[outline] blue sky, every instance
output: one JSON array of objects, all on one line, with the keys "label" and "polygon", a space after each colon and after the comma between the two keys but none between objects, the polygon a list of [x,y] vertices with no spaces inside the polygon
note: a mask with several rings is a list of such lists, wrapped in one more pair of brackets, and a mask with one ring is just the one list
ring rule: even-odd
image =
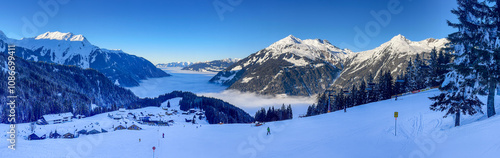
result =
[{"label": "blue sky", "polygon": [[[39,0],[45,3],[57,4],[57,12],[48,12],[34,0],[2,1],[0,28],[6,35],[12,38],[31,37],[49,31],[72,32],[76,34],[83,34],[92,44],[109,49],[121,49],[128,53],[144,57],[154,63],[160,63],[178,61],[202,61],[226,58],[243,58],[262,49],[291,34],[302,39],[319,38],[328,40],[334,45],[356,51],[360,51],[372,49],[389,40],[396,35],[401,34],[414,41],[418,41],[428,38],[443,38],[455,30],[447,26],[446,21],[457,19],[449,11],[456,6],[456,1],[452,0],[162,0],[154,1],[142,0]],[[380,22],[370,12],[389,13],[391,20],[387,20],[386,16],[380,16],[385,25]],[[33,17],[38,17],[38,23],[34,23],[36,30],[30,32],[24,31],[27,25],[34,22]],[[373,34],[367,36],[369,41],[356,42],[356,37],[368,32]],[[224,13],[218,14],[214,2]],[[51,5],[48,10],[54,10],[55,6]],[[357,32],[354,28],[360,28],[362,33]],[[368,25],[370,30],[365,30]]]}]

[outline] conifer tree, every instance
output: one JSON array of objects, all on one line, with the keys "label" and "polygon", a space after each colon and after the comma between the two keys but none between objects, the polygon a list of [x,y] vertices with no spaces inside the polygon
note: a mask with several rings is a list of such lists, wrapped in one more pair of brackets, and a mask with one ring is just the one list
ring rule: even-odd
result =
[{"label": "conifer tree", "polygon": [[377,88],[375,83],[374,82],[373,75],[370,73],[367,80],[369,86],[367,87],[370,89],[367,93],[367,100],[366,104],[367,103],[378,101],[376,99],[376,94]]},{"label": "conifer tree", "polygon": [[429,71],[429,80],[428,84],[430,88],[431,87],[438,86],[440,82],[439,81],[439,75],[440,75],[438,71],[439,69],[438,53],[435,47],[431,51],[430,55],[429,66],[430,70]]},{"label": "conifer tree", "polygon": [[406,92],[410,92],[416,90],[417,90],[416,73],[416,69],[414,65],[414,64],[410,58],[410,62],[409,60],[408,65],[405,72],[405,77],[406,85],[405,83]]},{"label": "conifer tree", "polygon": [[489,0],[490,3],[483,2],[478,4],[476,7],[478,11],[478,15],[476,15],[476,22],[480,24],[480,28],[478,28],[478,33],[477,35],[479,40],[476,40],[475,46],[473,49],[477,51],[478,55],[478,61],[474,67],[476,68],[479,75],[481,85],[481,89],[486,92],[488,96],[487,103],[487,116],[490,117],[496,114],[494,105],[494,101],[496,90],[497,85],[500,81],[500,36],[499,38],[500,30],[500,17],[499,0]]},{"label": "conifer tree", "polygon": [[359,105],[368,103],[367,102],[367,89],[366,82],[364,81],[362,81],[360,86],[359,87],[359,91],[358,102],[357,104]]},{"label": "conifer tree", "polygon": [[406,86],[405,88],[406,82],[406,81],[404,77],[404,74],[400,74],[399,76],[398,74],[396,81],[398,81],[394,83],[394,90],[395,94],[401,94],[406,92]]},{"label": "conifer tree", "polygon": [[465,114],[473,115],[478,112],[482,112],[480,107],[484,104],[477,97],[478,90],[477,85],[479,84],[478,73],[475,67],[476,61],[478,58],[478,54],[475,48],[476,41],[478,40],[478,28],[480,28],[476,17],[481,15],[480,14],[477,9],[480,4],[475,0],[457,0],[458,4],[458,8],[451,11],[458,17],[459,23],[453,23],[448,20],[448,25],[459,30],[458,31],[449,35],[450,45],[455,51],[455,58],[452,71],[447,74],[445,80],[440,88],[441,92],[438,96],[430,97],[434,102],[429,109],[436,111],[447,111],[444,117],[451,115],[455,115],[455,126],[460,126],[460,114]]}]

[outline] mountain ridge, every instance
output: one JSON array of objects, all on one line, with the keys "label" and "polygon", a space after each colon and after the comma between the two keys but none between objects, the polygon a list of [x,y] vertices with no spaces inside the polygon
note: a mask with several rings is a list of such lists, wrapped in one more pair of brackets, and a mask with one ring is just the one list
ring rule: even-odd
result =
[{"label": "mountain ridge", "polygon": [[225,69],[233,64],[237,62],[242,59],[234,58],[225,58],[227,59],[216,60],[201,62],[197,62],[190,65],[182,68],[182,70],[186,70],[204,72],[219,72]]},{"label": "mountain ridge", "polygon": [[373,49],[355,53],[346,58],[343,70],[337,79],[334,83],[335,88],[345,88],[340,85],[350,85],[359,83],[362,79],[366,80],[370,73],[376,78],[380,75],[383,70],[389,70],[394,78],[405,70],[410,59],[415,59],[417,54],[422,55],[423,58],[427,59],[431,50],[435,47],[437,51],[446,47],[446,45],[449,41],[445,38],[439,39],[430,38],[419,41],[412,41],[400,34],[395,36],[388,41]]},{"label": "mountain ridge", "polygon": [[255,53],[250,55],[225,69],[212,78],[210,82],[229,86],[229,89],[234,89],[245,92],[254,92],[260,94],[269,94],[273,95],[280,94],[292,95],[309,96],[319,93],[324,89],[329,87],[340,71],[342,61],[353,52],[347,49],[341,49],[332,45],[327,40],[311,39],[302,40],[291,35],[286,37]]},{"label": "mountain ridge", "polygon": [[[120,50],[109,50],[93,45],[82,35],[76,35],[72,33],[50,32],[45,33],[31,38],[24,38],[20,40],[11,39],[7,38],[3,39],[0,38],[3,42],[16,45],[16,50],[20,50],[15,54],[24,59],[34,61],[40,61],[65,65],[74,65],[83,68],[92,68],[97,70],[106,75],[111,80],[119,85],[127,87],[139,85],[140,80],[150,78],[170,76],[169,74],[155,67],[152,63],[145,59],[134,55],[128,54]],[[1,49],[0,51],[7,52],[7,49]]]},{"label": "mountain ridge", "polygon": [[420,41],[415,42],[408,39],[404,36],[399,34],[374,49],[360,52],[353,52],[348,49],[341,49],[333,45],[326,40],[316,39],[308,39],[302,40],[292,35],[290,35],[251,55],[230,66],[213,77],[210,82],[229,86],[229,89],[234,89],[246,92],[253,92],[261,94],[269,94],[273,95],[280,94],[310,96],[321,92],[330,87],[337,88],[345,88],[344,85],[357,84],[361,79],[365,79],[371,72],[376,77],[380,74],[381,70],[390,70],[394,77],[399,75],[405,68],[409,59],[421,53],[429,53],[432,48],[441,49],[449,42],[447,39],[436,39],[430,38]]}]

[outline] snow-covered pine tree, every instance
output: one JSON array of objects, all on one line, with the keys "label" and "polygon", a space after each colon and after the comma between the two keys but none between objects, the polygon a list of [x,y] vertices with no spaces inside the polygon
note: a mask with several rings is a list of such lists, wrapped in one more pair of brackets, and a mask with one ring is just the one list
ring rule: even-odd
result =
[{"label": "snow-covered pine tree", "polygon": [[430,106],[430,110],[439,111],[447,111],[444,117],[446,118],[449,115],[455,115],[455,126],[460,126],[460,117],[461,113],[465,115],[475,115],[478,111],[482,113],[481,106],[484,105],[478,98],[474,93],[474,89],[473,87],[475,81],[471,81],[471,79],[466,79],[471,76],[467,76],[460,75],[454,71],[451,72],[446,75],[450,81],[442,84],[447,86],[439,88],[442,90],[446,90],[437,96],[431,97],[429,98],[435,102]]},{"label": "snow-covered pine tree", "polygon": [[347,102],[348,107],[353,107],[358,105],[356,101],[358,96],[358,91],[356,86],[354,85],[353,85],[349,93],[348,98],[348,104]]},{"label": "snow-covered pine tree", "polygon": [[370,73],[367,79],[368,84],[369,86],[367,87],[371,89],[369,91],[368,89],[367,95],[367,99],[366,103],[374,102],[377,101],[376,92],[378,88],[376,84],[374,82],[374,78],[372,73]]},{"label": "snow-covered pine tree", "polygon": [[[266,117],[267,113],[265,108],[263,106],[260,111],[258,116],[259,118],[259,120],[257,121],[263,122],[267,121],[266,120]],[[257,120],[257,118],[255,119]]]},{"label": "snow-covered pine tree", "polygon": [[427,77],[429,76],[427,66],[423,59],[423,55],[421,56],[418,54],[417,54],[413,64],[414,68],[414,74],[416,85],[416,89],[413,90],[417,90],[425,88],[426,88]]},{"label": "snow-covered pine tree", "polygon": [[439,79],[439,72],[438,74],[439,68],[438,53],[435,47],[431,51],[430,55],[429,64],[429,77],[428,86],[431,87],[438,86],[440,83],[438,77]]},{"label": "snow-covered pine tree", "polygon": [[316,110],[316,105],[315,104],[311,104],[313,105],[309,106],[307,111],[306,116],[312,116],[317,115]]},{"label": "snow-covered pine tree", "polygon": [[364,81],[362,81],[359,87],[359,93],[357,103],[359,105],[366,104],[367,102],[367,89],[366,82]]},{"label": "snow-covered pine tree", "polygon": [[476,41],[474,49],[478,52],[478,60],[475,66],[479,73],[479,77],[482,89],[488,93],[487,108],[487,116],[490,117],[496,114],[494,105],[494,101],[496,90],[497,85],[500,80],[500,41],[499,37],[500,31],[500,17],[499,0],[488,0],[492,3],[483,2],[479,3],[476,7],[478,11],[478,15],[475,15],[476,19],[476,23],[481,26],[478,28],[478,40]]},{"label": "snow-covered pine tree", "polygon": [[416,69],[413,62],[412,63],[411,57],[409,61],[408,60],[408,65],[405,72],[405,78],[404,76],[406,83],[405,81],[405,86],[403,86],[407,89],[404,91],[409,92],[413,91],[417,89],[416,74]]},{"label": "snow-covered pine tree", "polygon": [[288,113],[287,118],[289,119],[293,119],[293,112],[291,106],[291,104],[289,104],[287,108],[287,115]]},{"label": "snow-covered pine tree", "polygon": [[437,61],[438,59],[438,71],[437,69],[438,77],[438,83],[440,84],[436,85],[436,86],[440,85],[444,80],[446,76],[445,74],[449,72],[450,65],[448,64],[451,64],[452,56],[450,52],[454,51],[454,50],[449,48],[445,48],[445,49],[440,51],[439,54]]},{"label": "snow-covered pine tree", "polygon": [[280,120],[284,120],[289,119],[285,116],[287,116],[286,112],[286,108],[284,104],[284,102],[281,107],[277,112],[278,118]]},{"label": "snow-covered pine tree", "polygon": [[391,97],[394,93],[393,77],[391,75],[389,71],[383,71],[381,75],[378,80],[379,93],[378,94],[378,100],[381,100],[390,99]]},{"label": "snow-covered pine tree", "polygon": [[387,88],[385,84],[384,85],[385,75],[385,71],[381,71],[380,76],[377,81],[377,85],[378,89],[377,94],[377,101],[380,100],[384,100],[385,96],[385,92]]},{"label": "snow-covered pine tree", "polygon": [[272,109],[270,106],[266,114],[266,119],[264,120],[268,121],[272,121],[274,113],[274,106]]},{"label": "snow-covered pine tree", "polygon": [[341,89],[339,93],[337,93],[336,97],[335,95],[334,103],[334,107],[333,111],[340,110],[344,108],[345,102],[345,98],[343,90]]},{"label": "snow-covered pine tree", "polygon": [[[394,90],[395,94],[401,94],[406,92],[406,86],[405,88],[406,82],[406,81],[404,77],[404,74],[401,74],[397,76],[396,81],[398,81],[394,83]],[[403,82],[398,82],[401,81]]]},{"label": "snow-covered pine tree", "polygon": [[328,98],[326,93],[323,93],[318,96],[319,98],[317,99],[318,101],[316,108],[317,114],[322,114],[327,112],[328,110]]},{"label": "snow-covered pine tree", "polygon": [[451,114],[455,114],[455,126],[460,126],[460,113],[472,115],[476,114],[478,111],[482,113],[481,106],[484,105],[477,97],[479,82],[478,77],[478,73],[474,66],[478,58],[478,54],[474,48],[478,35],[477,28],[479,28],[475,19],[480,14],[475,8],[480,4],[475,0],[457,0],[458,8],[453,10],[452,13],[458,16],[459,23],[453,23],[448,20],[448,25],[454,28],[458,28],[458,32],[453,33],[448,36],[450,42],[449,46],[453,48],[455,52],[455,58],[452,71],[447,74],[445,80],[440,87],[441,93],[440,95],[429,98],[435,102],[430,107],[431,110],[438,111],[447,111],[444,117],[446,117]]}]

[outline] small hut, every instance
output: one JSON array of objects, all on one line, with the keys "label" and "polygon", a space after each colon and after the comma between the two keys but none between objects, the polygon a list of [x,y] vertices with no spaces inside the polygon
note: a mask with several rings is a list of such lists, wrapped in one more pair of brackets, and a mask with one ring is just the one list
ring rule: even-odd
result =
[{"label": "small hut", "polygon": [[114,128],[116,129],[113,130],[117,131],[115,130],[120,130],[127,129],[121,125],[120,125]]},{"label": "small hut", "polygon": [[90,134],[95,134],[102,133],[100,132],[95,129],[92,130],[87,133]]},{"label": "small hut", "polygon": [[28,140],[39,140],[43,139],[41,138],[35,134],[34,133],[28,136]]},{"label": "small hut", "polygon": [[88,134],[86,130],[84,129],[81,130],[76,133],[81,134],[83,135],[84,133],[85,135]]},{"label": "small hut", "polygon": [[64,133],[63,138],[70,138],[68,139],[74,138],[74,134],[72,134],[68,132],[68,133],[65,134]]},{"label": "small hut", "polygon": [[128,130],[142,130],[142,128],[140,128],[140,127],[136,125],[133,125],[129,127]]},{"label": "small hut", "polygon": [[57,133],[57,129],[55,132],[50,134],[49,137],[50,138],[54,138],[54,139],[62,137],[61,136],[61,135]]}]

